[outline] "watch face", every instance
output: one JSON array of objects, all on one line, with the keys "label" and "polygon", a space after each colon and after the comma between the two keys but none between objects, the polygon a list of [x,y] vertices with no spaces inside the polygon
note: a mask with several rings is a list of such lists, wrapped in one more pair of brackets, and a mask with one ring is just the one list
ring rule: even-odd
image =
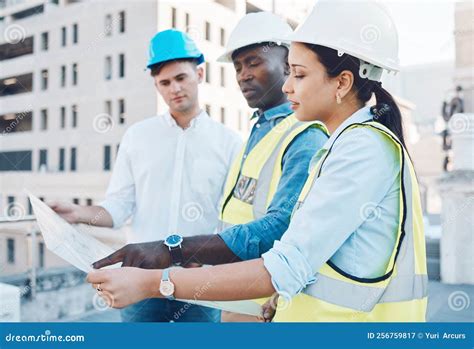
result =
[{"label": "watch face", "polygon": [[174,285],[171,281],[167,280],[162,280],[159,288],[161,294],[166,297],[172,296],[174,293]]},{"label": "watch face", "polygon": [[174,234],[173,235],[169,235],[165,240],[165,244],[170,247],[175,247],[180,245],[183,240],[183,239],[180,235]]}]

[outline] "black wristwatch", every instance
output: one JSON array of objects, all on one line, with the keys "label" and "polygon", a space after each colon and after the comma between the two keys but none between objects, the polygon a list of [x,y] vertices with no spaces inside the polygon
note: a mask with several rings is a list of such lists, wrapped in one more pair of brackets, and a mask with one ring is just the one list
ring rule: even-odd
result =
[{"label": "black wristwatch", "polygon": [[168,247],[170,252],[171,260],[172,264],[178,266],[182,264],[183,260],[181,245],[183,241],[183,237],[177,234],[171,234],[166,237],[164,241],[164,245]]}]

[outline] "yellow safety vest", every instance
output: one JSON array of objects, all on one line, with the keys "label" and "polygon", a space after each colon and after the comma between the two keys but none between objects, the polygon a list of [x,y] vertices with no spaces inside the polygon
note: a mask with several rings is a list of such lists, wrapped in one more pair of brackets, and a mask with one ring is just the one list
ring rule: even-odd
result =
[{"label": "yellow safety vest", "polygon": [[328,136],[328,132],[324,125],[318,122],[299,122],[292,113],[270,130],[256,145],[244,159],[245,146],[234,161],[227,177],[221,206],[219,232],[232,225],[248,223],[265,215],[277,189],[282,172],[282,160],[287,148],[296,137],[310,127],[316,127],[320,129]]},{"label": "yellow safety vest", "polygon": [[[425,322],[427,302],[427,282],[428,284],[423,223],[418,184],[413,166],[406,150],[396,136],[387,128],[379,123],[371,121],[348,126],[342,133],[356,127],[365,127],[381,133],[395,144],[400,160],[400,209],[397,241],[388,264],[385,275],[371,279],[358,278],[345,272],[329,261],[318,271],[316,282],[306,287],[302,292],[287,302],[282,302],[278,305],[274,321],[279,322],[360,322],[364,321],[385,322]],[[323,163],[331,153],[332,145],[312,170],[300,195],[299,202],[295,207],[295,211],[302,205],[314,182],[321,174]]]}]

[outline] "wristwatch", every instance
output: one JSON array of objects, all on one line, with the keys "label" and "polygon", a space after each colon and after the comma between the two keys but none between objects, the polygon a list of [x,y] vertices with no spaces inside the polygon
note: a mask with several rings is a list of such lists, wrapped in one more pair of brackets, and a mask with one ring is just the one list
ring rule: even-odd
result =
[{"label": "wristwatch", "polygon": [[170,279],[169,276],[170,268],[166,268],[168,269],[163,270],[162,276],[159,288],[160,293],[168,299],[171,300],[175,300],[174,293],[175,287],[173,283]]},{"label": "wristwatch", "polygon": [[183,238],[181,235],[175,234],[170,234],[165,238],[164,243],[169,249],[171,257],[172,264],[177,266],[181,265],[183,261],[183,257],[181,247],[182,241],[183,243]]}]

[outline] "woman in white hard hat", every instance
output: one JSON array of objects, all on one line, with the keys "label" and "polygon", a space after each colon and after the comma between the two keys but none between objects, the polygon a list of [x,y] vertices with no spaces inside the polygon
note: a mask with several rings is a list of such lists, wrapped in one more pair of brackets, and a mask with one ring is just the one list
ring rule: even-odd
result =
[{"label": "woman in white hard hat", "polygon": [[[398,71],[398,40],[393,21],[384,9],[374,2],[341,2],[333,1],[319,1],[312,13],[293,35],[289,58],[291,73],[283,88],[288,95],[298,118],[302,120],[321,120],[332,133],[325,146],[313,158],[309,177],[300,196],[291,224],[280,241],[260,259],[205,268],[189,269],[144,270],[132,268],[94,271],[88,275],[88,280],[117,308],[151,297],[190,299],[196,298],[196,290],[207,284],[206,291],[198,293],[201,300],[238,300],[272,296],[276,291],[281,297],[276,310],[275,321],[425,321],[427,285],[426,259],[421,209],[417,181],[409,156],[405,149],[400,111],[392,98],[379,81],[383,70]],[[365,106],[374,94],[377,103],[373,106]]]}]

